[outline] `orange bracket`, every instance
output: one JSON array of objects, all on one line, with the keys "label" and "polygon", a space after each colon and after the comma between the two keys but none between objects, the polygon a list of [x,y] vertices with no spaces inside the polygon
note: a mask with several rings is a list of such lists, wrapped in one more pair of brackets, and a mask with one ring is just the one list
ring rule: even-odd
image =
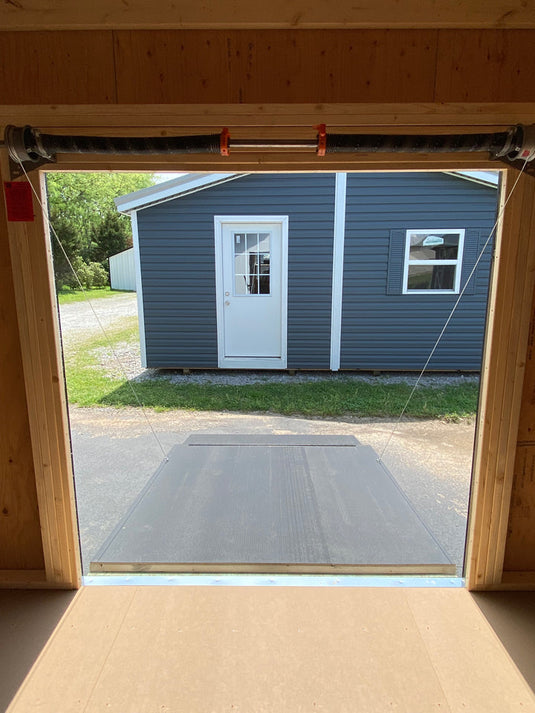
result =
[{"label": "orange bracket", "polygon": [[314,128],[318,129],[318,134],[317,138],[318,142],[317,147],[317,156],[325,156],[326,150],[326,141],[327,137],[326,130],[326,124],[321,124]]},{"label": "orange bracket", "polygon": [[230,154],[230,149],[229,145],[230,135],[228,128],[224,127],[220,135],[220,155],[228,157]]}]

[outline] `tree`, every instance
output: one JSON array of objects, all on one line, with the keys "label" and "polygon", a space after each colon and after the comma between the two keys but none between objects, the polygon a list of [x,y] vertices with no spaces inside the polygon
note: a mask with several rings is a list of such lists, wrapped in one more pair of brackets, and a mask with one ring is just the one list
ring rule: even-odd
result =
[{"label": "tree", "polygon": [[[99,263],[108,271],[108,257],[127,248],[131,243],[130,220],[117,212],[113,199],[117,197],[154,184],[154,177],[150,174],[94,173],[48,173],[47,178],[47,188],[50,220],[56,234],[71,262],[83,270],[83,265],[88,266],[92,263]],[[57,289],[77,283],[71,279],[72,272],[56,238],[52,235],[52,246],[56,284]],[[98,273],[97,281],[102,281],[102,273]],[[96,268],[92,268],[96,275]]]},{"label": "tree", "polygon": [[100,262],[105,268],[108,264],[108,260],[109,256],[114,255],[132,246],[132,238],[130,224],[130,220],[116,212],[114,213],[108,213],[93,230],[91,235],[90,256],[93,261]]}]

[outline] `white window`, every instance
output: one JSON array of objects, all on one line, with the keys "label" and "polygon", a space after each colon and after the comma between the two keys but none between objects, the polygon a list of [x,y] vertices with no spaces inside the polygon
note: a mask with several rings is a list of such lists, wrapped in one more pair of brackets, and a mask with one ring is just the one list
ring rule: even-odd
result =
[{"label": "white window", "polygon": [[407,230],[406,238],[403,289],[404,294],[445,294],[458,293],[460,288],[463,248],[464,242],[464,229],[430,230],[419,230]]}]

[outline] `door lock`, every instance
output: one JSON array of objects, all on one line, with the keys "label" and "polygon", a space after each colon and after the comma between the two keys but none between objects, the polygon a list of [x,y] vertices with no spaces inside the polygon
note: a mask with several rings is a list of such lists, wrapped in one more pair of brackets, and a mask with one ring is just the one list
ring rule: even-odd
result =
[{"label": "door lock", "polygon": [[231,293],[227,291],[226,293],[225,291],[225,296],[229,296],[230,294]]}]

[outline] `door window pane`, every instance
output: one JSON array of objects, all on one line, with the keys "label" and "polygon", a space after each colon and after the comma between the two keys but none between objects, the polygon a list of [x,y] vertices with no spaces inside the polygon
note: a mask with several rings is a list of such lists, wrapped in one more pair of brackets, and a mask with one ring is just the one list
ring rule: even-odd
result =
[{"label": "door window pane", "polygon": [[249,295],[270,294],[270,233],[234,233],[234,294],[238,296]]}]

